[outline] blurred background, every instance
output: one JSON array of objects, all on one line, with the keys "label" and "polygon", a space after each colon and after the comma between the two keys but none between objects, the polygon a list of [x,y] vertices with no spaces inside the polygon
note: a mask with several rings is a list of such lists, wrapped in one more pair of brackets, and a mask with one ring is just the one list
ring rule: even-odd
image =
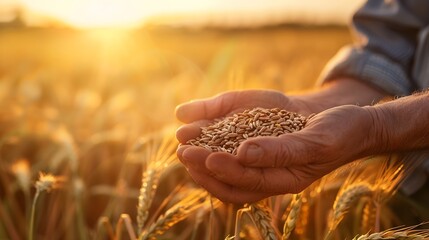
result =
[{"label": "blurred background", "polygon": [[[351,41],[347,25],[354,10],[361,4],[362,0],[346,1],[265,1],[181,1],[165,0],[161,1],[113,0],[104,1],[92,0],[0,0],[0,77],[3,94],[11,94],[11,87],[17,87],[13,97],[34,101],[46,101],[64,109],[65,104],[95,109],[111,98],[121,100],[121,107],[138,102],[144,111],[170,111],[167,118],[157,115],[157,121],[173,122],[172,110],[175,104],[197,97],[207,96],[220,91],[235,88],[249,88],[260,87],[273,88],[283,91],[295,91],[312,87],[325,63],[342,46]],[[169,104],[162,108],[154,107],[154,103]],[[194,91],[188,92],[191,86]],[[156,115],[150,114],[149,119]]]},{"label": "blurred background", "polygon": [[283,1],[273,0],[265,2],[240,0],[232,2],[223,0],[213,2],[208,0],[198,1],[194,0],[176,1],[171,0],[153,1],[146,1],[128,0],[124,1],[114,0],[103,1],[97,0],[79,0],[75,1],[65,0],[3,0],[0,2],[1,14],[0,20],[5,25],[22,24],[28,26],[44,26],[55,25],[60,26],[64,24],[74,27],[82,28],[101,27],[138,27],[155,18],[167,18],[168,25],[195,27],[217,26],[222,27],[251,27],[292,23],[303,23],[320,25],[327,24],[335,24],[342,25],[349,21],[350,16],[357,7],[362,4],[363,0],[354,0],[346,2],[331,0],[321,2],[313,0],[296,1],[288,0]]},{"label": "blurred background", "polygon": [[[35,193],[34,184],[42,171],[64,179],[63,187],[42,196],[37,206],[34,235],[39,239],[91,239],[98,234],[101,219],[116,224],[124,212],[135,219],[143,171],[147,170],[149,158],[145,147],[149,139],[156,139],[172,135],[179,124],[174,115],[175,106],[195,98],[208,97],[223,91],[237,89],[263,88],[289,92],[300,91],[312,88],[327,61],[343,46],[353,41],[347,25],[353,12],[362,4],[362,0],[338,1],[294,0],[238,0],[234,1],[184,0],[0,0],[0,239],[24,239],[29,233],[31,202]],[[164,199],[176,199],[170,195],[179,182],[191,189],[196,188],[180,164],[176,164],[161,178],[150,214],[154,213]],[[222,239],[234,230],[226,223],[219,223],[218,237],[204,239]],[[407,222],[405,217],[399,219],[390,214],[385,217],[393,225],[401,220]],[[421,215],[429,216],[426,210],[416,203],[412,203]],[[169,239],[191,239],[183,233],[181,238],[171,234]],[[164,151],[174,156],[174,147]],[[231,208],[224,208],[226,212],[233,213]],[[414,217],[407,223],[416,223]],[[314,233],[310,225],[308,233]]]}]

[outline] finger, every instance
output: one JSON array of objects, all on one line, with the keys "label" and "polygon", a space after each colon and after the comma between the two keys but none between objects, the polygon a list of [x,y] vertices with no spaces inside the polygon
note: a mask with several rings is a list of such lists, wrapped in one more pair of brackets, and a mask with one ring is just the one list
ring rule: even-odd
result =
[{"label": "finger", "polygon": [[201,135],[201,128],[210,124],[210,121],[206,120],[202,120],[200,121],[195,122],[188,124],[180,126],[176,132],[176,137],[180,143],[185,143],[191,139],[193,139]]},{"label": "finger", "polygon": [[206,163],[207,169],[214,173],[213,177],[227,184],[247,191],[268,193],[271,195],[275,195],[285,193],[296,193],[302,190],[302,186],[309,182],[302,173],[294,169],[284,168],[261,168],[245,167],[240,164],[236,158],[227,156],[228,154],[212,154],[207,158]]},{"label": "finger", "polygon": [[184,161],[183,160],[183,152],[188,148],[193,146],[189,145],[179,145],[176,151],[176,154],[179,160],[185,165],[186,165]]},{"label": "finger", "polygon": [[279,108],[285,108],[290,105],[287,97],[282,93],[278,91],[264,90],[247,90],[243,91],[233,91],[224,93],[211,98],[192,101],[184,104],[179,105],[176,109],[176,116],[181,121],[187,123],[203,119],[212,119],[222,117],[230,113],[249,108],[259,107],[268,108],[278,107]]},{"label": "finger", "polygon": [[257,190],[262,190],[254,184],[258,181],[257,180],[261,175],[261,168],[246,168],[239,163],[237,157],[231,154],[225,153],[214,153],[208,157],[205,164],[208,170],[212,172],[216,178],[228,184],[241,188],[254,191]]},{"label": "finger", "polygon": [[213,177],[209,175],[196,170],[191,168],[189,169],[189,173],[196,183],[200,185],[217,198],[222,201],[225,202],[240,204],[249,203],[255,202],[270,196],[270,194],[258,192],[253,192],[239,189],[219,181]]},{"label": "finger", "polygon": [[[202,172],[207,174],[211,174],[211,172],[207,170],[206,166],[205,165],[205,161],[207,158],[211,153],[210,151],[201,147],[191,146],[183,146],[184,149],[180,149],[180,156],[178,156],[182,163],[186,166],[188,170],[191,169]],[[178,153],[179,155],[179,151],[178,149]]]},{"label": "finger", "polygon": [[318,145],[310,138],[314,138],[313,134],[307,134],[304,130],[300,132],[283,135],[279,137],[260,137],[249,139],[242,143],[238,149],[237,154],[240,163],[246,166],[251,167],[289,167],[293,165],[304,165],[316,161],[320,156],[319,154],[324,146]]},{"label": "finger", "polygon": [[189,173],[194,180],[196,182],[205,188],[210,192],[216,197],[225,202],[240,203],[253,202],[264,198],[270,196],[269,194],[265,193],[251,192],[243,190],[238,189],[221,182],[212,177],[213,173],[208,170],[205,165],[205,161],[212,152],[200,147],[190,146],[181,146],[178,150],[178,154],[186,166]]},{"label": "finger", "polygon": [[206,119],[213,119],[219,117],[224,116],[232,110],[236,98],[237,92],[229,92],[222,94],[211,98],[196,100],[186,103],[177,106],[175,111],[178,119],[183,122],[188,123],[199,120]]}]

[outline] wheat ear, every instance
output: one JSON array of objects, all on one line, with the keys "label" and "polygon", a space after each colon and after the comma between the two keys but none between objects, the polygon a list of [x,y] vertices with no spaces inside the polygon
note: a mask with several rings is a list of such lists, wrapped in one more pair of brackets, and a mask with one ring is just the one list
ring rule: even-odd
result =
[{"label": "wheat ear", "polygon": [[294,195],[289,207],[288,212],[289,212],[286,220],[284,224],[283,231],[282,239],[284,240],[289,239],[290,236],[296,225],[297,220],[299,215],[302,204],[302,193],[300,193]]},{"label": "wheat ear", "polygon": [[267,204],[267,200],[263,200],[256,203],[250,204],[249,209],[250,209],[249,214],[256,227],[257,227],[261,235],[262,239],[267,240],[273,240],[280,239],[279,234],[275,229],[272,223],[272,212],[270,208],[269,208]]},{"label": "wheat ear", "polygon": [[138,233],[142,232],[149,215],[149,211],[156,192],[161,174],[163,170],[171,165],[175,159],[175,154],[174,150],[177,145],[172,134],[167,134],[160,143],[155,140],[146,144],[145,149],[147,163],[147,167],[143,174],[142,179],[142,184],[140,189],[140,193],[138,198],[137,213],[137,219]]},{"label": "wheat ear", "polygon": [[365,183],[361,182],[362,183],[348,185],[344,190],[340,192],[336,199],[334,203],[333,210],[333,215],[329,223],[329,230],[333,230],[339,223],[347,212],[352,203],[353,203],[362,197],[366,196],[370,196],[373,194],[373,190],[371,186]]},{"label": "wheat ear", "polygon": [[140,193],[138,198],[137,217],[138,229],[138,233],[141,233],[149,215],[149,209],[151,205],[153,199],[156,192],[160,174],[159,172],[153,169],[149,169],[144,172],[142,180],[142,185],[140,189]]},{"label": "wheat ear", "polygon": [[296,235],[299,236],[300,239],[304,239],[308,237],[306,237],[306,232],[308,227],[310,215],[310,204],[307,198],[305,197],[304,196],[301,204],[301,208],[299,212],[299,217],[297,220],[296,225],[294,230]]},{"label": "wheat ear", "polygon": [[414,226],[401,228],[396,228],[390,229],[380,232],[378,232],[370,234],[368,233],[363,235],[359,235],[354,237],[353,240],[381,240],[385,239],[410,240],[428,240],[429,238],[429,229],[419,230],[415,230],[415,228],[421,225],[423,225],[422,224]]},{"label": "wheat ear", "polygon": [[201,190],[192,190],[190,194],[186,197],[177,203],[165,212],[165,214],[160,216],[149,228],[140,235],[140,240],[156,240],[158,236],[163,234],[170,228],[177,223],[181,221],[186,218],[196,210],[202,207],[206,202],[208,196],[206,191]]}]

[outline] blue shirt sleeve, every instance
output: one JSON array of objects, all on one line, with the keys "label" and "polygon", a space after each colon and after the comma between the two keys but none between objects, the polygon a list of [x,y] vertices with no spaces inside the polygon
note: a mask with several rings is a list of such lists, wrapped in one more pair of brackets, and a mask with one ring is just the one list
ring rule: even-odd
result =
[{"label": "blue shirt sleeve", "polygon": [[352,29],[355,34],[354,44],[344,47],[326,66],[321,75],[319,82],[323,83],[343,78],[352,78],[364,81],[393,95],[408,95],[418,87],[411,75],[418,40],[419,32],[429,23],[429,0],[370,0],[353,15]]}]

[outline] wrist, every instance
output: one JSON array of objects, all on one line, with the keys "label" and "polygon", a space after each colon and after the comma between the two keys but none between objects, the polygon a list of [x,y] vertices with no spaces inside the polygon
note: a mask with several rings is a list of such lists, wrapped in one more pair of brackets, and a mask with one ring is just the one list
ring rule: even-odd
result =
[{"label": "wrist", "polygon": [[347,134],[348,138],[343,139],[344,143],[342,149],[338,151],[344,151],[350,155],[346,158],[354,160],[386,152],[387,150],[386,146],[389,146],[389,135],[385,123],[387,117],[385,112],[379,110],[372,106],[367,106],[361,107],[353,105],[347,107],[355,111],[349,111],[347,115],[349,120],[346,123],[348,129],[352,129],[350,134]]},{"label": "wrist", "polygon": [[427,127],[427,122],[429,122],[429,93],[423,93],[398,99],[371,107],[366,107],[366,110],[370,113],[373,124],[373,129],[369,132],[375,142],[371,150],[375,153],[397,152],[424,149],[429,149],[429,130]]},{"label": "wrist", "polygon": [[351,104],[361,106],[371,105],[376,103],[388,95],[384,91],[369,85],[365,82],[354,79],[346,78],[331,81],[320,88],[292,96],[290,97],[301,101],[313,108],[315,113],[317,113],[336,106]]},{"label": "wrist", "polygon": [[366,112],[367,116],[367,123],[369,124],[366,129],[367,133],[367,137],[366,137],[363,151],[362,155],[367,156],[388,152],[391,145],[390,141],[392,140],[389,131],[389,123],[392,119],[388,117],[389,113],[385,109],[373,106],[367,106],[362,108]]}]

